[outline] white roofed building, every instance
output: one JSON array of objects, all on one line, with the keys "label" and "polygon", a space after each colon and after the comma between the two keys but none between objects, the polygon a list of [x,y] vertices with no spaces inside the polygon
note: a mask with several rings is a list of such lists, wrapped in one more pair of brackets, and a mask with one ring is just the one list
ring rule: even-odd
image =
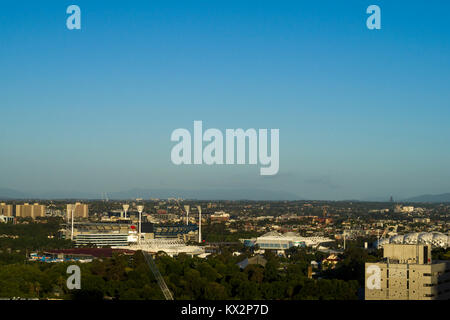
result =
[{"label": "white roofed building", "polygon": [[283,234],[275,231],[271,231],[261,236],[256,238],[255,244],[259,246],[260,249],[277,250],[286,250],[292,247],[306,246],[313,247],[319,246],[319,245],[324,243],[333,242],[334,240],[328,238],[315,236],[311,237],[305,237],[301,236],[297,233],[292,232],[288,232]]}]

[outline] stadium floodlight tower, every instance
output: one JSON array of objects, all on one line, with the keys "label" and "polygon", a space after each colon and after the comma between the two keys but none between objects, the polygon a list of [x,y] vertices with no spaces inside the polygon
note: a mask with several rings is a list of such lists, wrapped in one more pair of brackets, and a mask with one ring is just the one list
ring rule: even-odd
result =
[{"label": "stadium floodlight tower", "polygon": [[344,246],[344,250],[346,250],[346,231],[344,230],[343,234]]},{"label": "stadium floodlight tower", "polygon": [[189,205],[185,205],[184,207],[186,212],[186,225],[190,224],[189,223],[189,215],[190,207]]},{"label": "stadium floodlight tower", "polygon": [[144,207],[143,205],[139,205],[138,204],[137,209],[139,213],[139,223],[138,240],[139,245],[141,242],[141,218]]},{"label": "stadium floodlight tower", "polygon": [[74,227],[74,217],[75,205],[71,205],[71,241],[73,241]]},{"label": "stadium floodlight tower", "polygon": [[122,209],[123,207],[124,213],[124,217],[126,220],[127,216],[127,212],[129,208],[129,205],[127,204],[123,204]]},{"label": "stadium floodlight tower", "polygon": [[198,236],[198,240],[200,244],[202,242],[201,227],[201,218],[202,220],[201,214],[202,212],[201,207],[199,204],[197,207],[199,214],[199,223],[198,228],[199,226]]},{"label": "stadium floodlight tower", "polygon": [[67,214],[66,213],[67,221],[67,226],[70,222],[70,216],[71,206],[73,205],[69,204],[68,203]]}]

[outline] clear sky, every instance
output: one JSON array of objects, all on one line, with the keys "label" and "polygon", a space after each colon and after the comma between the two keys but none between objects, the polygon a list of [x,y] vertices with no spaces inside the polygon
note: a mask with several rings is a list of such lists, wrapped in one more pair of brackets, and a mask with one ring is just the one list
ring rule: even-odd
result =
[{"label": "clear sky", "polygon": [[[450,192],[450,48],[449,1],[231,1],[15,1],[0,1],[0,187],[29,192],[51,192],[59,190],[98,192],[126,190],[130,188],[175,188],[179,189],[250,188],[288,192],[307,199],[387,199],[391,194],[398,198],[421,194]],[[280,171],[275,177],[259,176],[259,166],[175,166],[170,162],[171,132],[177,128],[193,129],[193,120],[202,120],[205,128],[280,128]],[[365,9],[373,3],[381,7],[382,30],[367,30]],[[66,29],[66,9],[71,3],[81,7],[82,30]]]}]

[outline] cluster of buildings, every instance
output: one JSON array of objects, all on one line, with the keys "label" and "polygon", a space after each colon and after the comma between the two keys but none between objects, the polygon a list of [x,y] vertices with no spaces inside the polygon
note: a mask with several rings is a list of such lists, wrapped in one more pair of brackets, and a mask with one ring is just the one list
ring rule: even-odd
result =
[{"label": "cluster of buildings", "polygon": [[[450,262],[431,261],[431,248],[446,248],[450,247],[449,222],[450,206],[438,205],[422,208],[392,204],[389,208],[384,205],[346,202],[325,203],[321,202],[235,202],[231,201],[203,204],[206,214],[202,217],[200,206],[181,206],[177,199],[172,202],[160,201],[149,205],[147,214],[139,202],[123,206],[123,210],[117,210],[116,204],[103,203],[94,205],[94,213],[90,215],[88,203],[60,204],[58,208],[67,218],[60,231],[62,236],[73,241],[78,251],[94,247],[133,252],[140,249],[150,253],[164,252],[172,257],[181,253],[203,257],[208,255],[208,247],[202,245],[201,223],[223,224],[229,233],[252,232],[254,236],[241,240],[245,247],[253,247],[255,256],[241,262],[240,267],[250,264],[265,264],[260,255],[266,250],[276,251],[279,255],[285,255],[287,250],[297,247],[305,247],[326,253],[325,259],[312,261],[308,273],[311,277],[321,269],[334,268],[340,259],[340,254],[349,240],[362,240],[365,248],[369,248],[366,241],[373,241],[372,249],[383,248],[384,256],[382,261],[366,264],[366,282],[365,299],[385,299],[450,299]],[[51,210],[44,205],[27,203],[15,205],[0,203],[0,222],[7,222],[17,217],[29,217],[33,219],[46,216]],[[38,261],[57,262],[65,259],[88,260],[88,256],[71,256],[72,252],[63,257],[60,253],[53,252],[29,257]],[[374,274],[379,280],[374,281]]]},{"label": "cluster of buildings", "polygon": [[415,211],[420,211],[423,209],[419,208],[415,208],[414,206],[403,206],[399,204],[397,204],[396,206],[395,204],[394,211],[396,213],[411,213]]},{"label": "cluster of buildings", "polygon": [[[44,205],[36,203],[32,204],[27,203],[15,205],[15,211],[12,204],[0,203],[0,222],[10,222],[19,217],[29,217],[33,219],[49,216],[58,211],[60,216],[64,215],[66,222],[61,225],[60,236],[66,239],[71,239],[76,247],[81,248],[91,247],[128,248],[134,250],[139,246],[149,252],[153,250],[162,251],[172,255],[182,252],[190,254],[200,255],[204,253],[203,249],[192,245],[188,246],[188,242],[201,242],[201,206],[193,206],[194,215],[189,216],[189,206],[181,207],[178,202],[171,205],[173,214],[168,212],[169,205],[161,201],[149,209],[151,213],[145,213],[140,202],[134,202],[130,205],[124,203],[121,210],[111,208],[111,204],[105,202],[93,204],[96,209],[96,213],[90,215],[88,204],[80,202],[65,204],[65,213],[61,203],[55,205],[51,203],[48,208]],[[229,221],[230,215],[219,211],[212,215],[212,223]],[[35,257],[32,259],[50,259],[50,261],[61,261],[56,258]],[[210,209],[216,207],[213,205],[207,205]]]},{"label": "cluster of buildings", "polygon": [[[86,217],[88,210],[81,204],[67,205],[67,222],[61,231],[62,236],[67,239],[71,239],[76,247],[99,247],[122,248],[134,251],[141,250],[152,253],[156,253],[162,251],[169,255],[176,255],[180,253],[184,253],[194,255],[205,255],[204,249],[198,246],[190,245],[186,244],[190,242],[201,242],[201,230],[200,223],[201,215],[200,208],[197,208],[198,218],[197,223],[191,223],[195,218],[187,214],[184,222],[178,214],[177,218],[177,222],[163,222],[159,221],[155,223],[152,221],[161,219],[162,215],[167,216],[167,211],[157,208],[156,217],[143,211],[144,206],[136,204],[132,211],[138,210],[138,214],[135,213],[127,215],[130,205],[123,205],[123,209],[106,216],[102,215],[96,222],[94,218],[89,221],[75,218],[82,218]],[[186,205],[188,214],[190,208]]]},{"label": "cluster of buildings", "polygon": [[218,211],[210,215],[210,219],[211,223],[217,223],[226,222],[230,220],[230,214],[226,213],[223,211]]},{"label": "cluster of buildings", "polygon": [[122,249],[102,248],[73,248],[71,249],[55,249],[47,250],[41,253],[33,252],[29,254],[28,259],[30,261],[35,261],[51,263],[66,262],[78,262],[82,263],[91,262],[95,259],[108,258],[112,257],[114,253],[115,254],[119,253],[121,254],[132,255],[136,252]]},{"label": "cluster of buildings", "polygon": [[[30,218],[35,219],[41,217],[46,217],[49,210],[46,205],[41,204],[37,203],[31,203],[15,204],[15,211],[13,204],[0,203],[0,219],[4,220],[1,222],[6,222],[13,221],[16,217],[26,218]],[[69,220],[73,212],[74,217],[83,218],[88,218],[89,214],[89,210],[88,205],[77,202],[78,203],[72,204],[67,204],[67,208],[66,215]]]},{"label": "cluster of buildings", "polygon": [[19,204],[15,206],[15,216],[13,210],[13,205],[4,203],[0,203],[0,216],[13,217],[13,216],[18,217],[24,217],[22,218],[29,217],[33,219],[40,217],[45,217],[46,213],[46,206],[38,203],[30,204],[29,203]]}]

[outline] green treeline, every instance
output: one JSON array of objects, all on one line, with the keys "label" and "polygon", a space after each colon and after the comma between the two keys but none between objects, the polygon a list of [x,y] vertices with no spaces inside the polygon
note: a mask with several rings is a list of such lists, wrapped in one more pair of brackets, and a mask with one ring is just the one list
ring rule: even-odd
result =
[{"label": "green treeline", "polygon": [[35,251],[39,251],[51,249],[71,248],[71,244],[70,240],[59,239],[58,232],[60,228],[61,218],[47,218],[44,223],[40,222],[34,222],[29,219],[29,224],[4,224],[0,223],[0,266],[2,265],[23,262],[26,258],[26,254]]},{"label": "green treeline", "polygon": [[[308,278],[306,274],[308,262],[298,259],[299,254],[290,259],[284,259],[268,254],[266,266],[250,265],[242,271],[236,264],[242,257],[234,257],[228,251],[206,259],[181,255],[173,259],[163,254],[156,258],[157,265],[175,299],[340,299],[356,299],[359,285],[357,280],[322,279],[318,280]],[[75,263],[47,263],[33,262],[5,265],[0,268],[0,297],[83,299],[163,299],[163,296],[151,272],[145,262],[141,251],[131,256],[119,255],[103,260],[95,260],[91,263],[78,264],[81,269],[81,290],[68,290],[66,286],[67,266]]]}]

